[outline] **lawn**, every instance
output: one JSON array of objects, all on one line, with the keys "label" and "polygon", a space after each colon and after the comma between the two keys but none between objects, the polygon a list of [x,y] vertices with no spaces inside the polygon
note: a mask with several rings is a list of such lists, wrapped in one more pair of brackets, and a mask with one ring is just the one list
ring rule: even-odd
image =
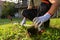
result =
[{"label": "lawn", "polygon": [[[46,28],[46,31],[44,32],[40,35],[35,35],[31,37],[30,38],[27,34],[27,28],[29,27],[25,26],[20,26],[20,23],[21,19],[16,18],[18,19],[13,19],[13,21],[11,21],[8,19],[0,19],[0,40],[60,40],[60,18],[51,19],[50,23],[50,27]],[[27,23],[25,24],[30,24],[28,25],[32,24],[32,22],[28,20],[27,19]]]}]

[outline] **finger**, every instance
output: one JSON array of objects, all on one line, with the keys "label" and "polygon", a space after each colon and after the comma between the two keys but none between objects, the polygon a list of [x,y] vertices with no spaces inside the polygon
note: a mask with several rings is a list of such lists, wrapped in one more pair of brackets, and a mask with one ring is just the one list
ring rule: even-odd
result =
[{"label": "finger", "polygon": [[42,23],[39,23],[38,27],[42,27],[40,26],[44,23],[40,22]]},{"label": "finger", "polygon": [[37,18],[34,22],[35,25],[38,21],[38,20]]},{"label": "finger", "polygon": [[35,24],[35,28],[38,28],[37,24],[36,26]]},{"label": "finger", "polygon": [[35,28],[38,28],[38,26],[41,22],[42,21],[38,20],[37,21],[35,24]]},{"label": "finger", "polygon": [[38,28],[38,26],[41,22],[40,20],[35,24],[37,27],[35,28]]},{"label": "finger", "polygon": [[39,19],[36,23],[36,25],[39,25],[41,22]]},{"label": "finger", "polygon": [[37,25],[39,21],[38,20],[36,24],[35,22],[35,28],[38,28],[38,25]]},{"label": "finger", "polygon": [[41,22],[38,26],[38,31],[42,30],[41,29],[41,25],[44,23]]},{"label": "finger", "polygon": [[37,18],[36,16],[33,20],[33,23]]}]

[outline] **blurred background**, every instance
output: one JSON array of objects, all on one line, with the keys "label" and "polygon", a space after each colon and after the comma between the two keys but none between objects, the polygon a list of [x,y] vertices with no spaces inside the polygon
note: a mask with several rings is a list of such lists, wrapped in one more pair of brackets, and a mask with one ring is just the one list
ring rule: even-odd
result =
[{"label": "blurred background", "polygon": [[[50,20],[50,27],[47,27],[45,32],[44,32],[40,35],[34,35],[33,37],[29,37],[27,34],[27,28],[29,28],[29,26],[21,26],[20,23],[23,18],[22,13],[24,9],[27,9],[28,5],[32,4],[33,1],[33,3],[33,5],[37,7],[38,7],[41,2],[39,1],[41,0],[32,0],[32,1],[30,0],[0,0],[0,40],[60,40],[60,7],[55,14],[54,14]],[[29,20],[27,20],[26,24],[30,25],[33,23]]]},{"label": "blurred background", "polygon": [[[13,17],[23,18],[23,16],[21,15],[24,9],[26,9],[29,4],[31,4],[31,0],[30,1],[28,0],[0,0],[0,18],[5,18],[9,15],[11,15]],[[55,14],[53,15],[54,19],[56,16],[57,18],[60,17],[60,7]],[[37,6],[38,7],[40,3],[40,0],[33,0],[34,2],[34,6]]]}]

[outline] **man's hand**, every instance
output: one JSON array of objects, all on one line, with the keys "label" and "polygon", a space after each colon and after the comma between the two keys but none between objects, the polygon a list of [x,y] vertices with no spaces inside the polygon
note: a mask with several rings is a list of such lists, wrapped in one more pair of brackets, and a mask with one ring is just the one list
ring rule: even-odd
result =
[{"label": "man's hand", "polygon": [[33,22],[35,26],[35,28],[38,28],[39,27],[45,22],[49,19],[50,19],[50,17],[51,15],[47,13],[44,15],[39,17],[35,17],[33,20]]},{"label": "man's hand", "polygon": [[35,28],[40,28],[40,27],[44,22],[44,16],[40,16],[42,17],[35,17],[33,20],[33,22],[35,26]]}]

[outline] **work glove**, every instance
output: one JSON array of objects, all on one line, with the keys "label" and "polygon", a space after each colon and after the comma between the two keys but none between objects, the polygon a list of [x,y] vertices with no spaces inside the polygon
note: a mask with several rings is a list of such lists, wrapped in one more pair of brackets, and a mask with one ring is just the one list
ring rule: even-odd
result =
[{"label": "work glove", "polygon": [[44,15],[39,17],[35,17],[33,20],[33,22],[35,26],[35,28],[38,28],[38,30],[41,30],[40,27],[43,23],[50,19],[51,15],[47,13]]}]

